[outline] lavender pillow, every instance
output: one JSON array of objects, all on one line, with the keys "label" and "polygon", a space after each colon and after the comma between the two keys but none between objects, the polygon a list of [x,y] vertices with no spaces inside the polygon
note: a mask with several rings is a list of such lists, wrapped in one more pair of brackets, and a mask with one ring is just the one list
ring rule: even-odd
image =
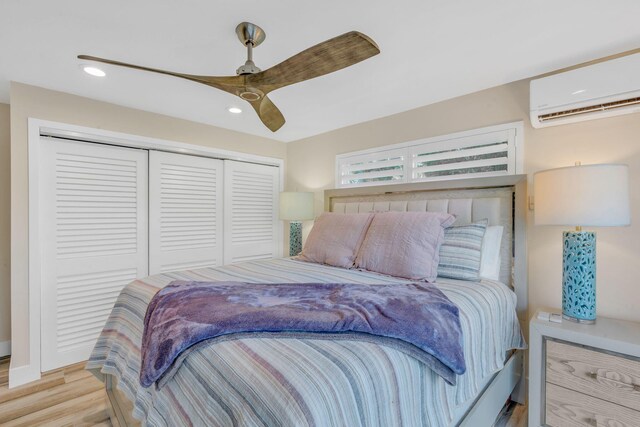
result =
[{"label": "lavender pillow", "polygon": [[317,218],[304,246],[303,250],[297,259],[304,261],[330,265],[338,267],[349,268],[353,267],[354,261],[374,215],[373,213],[359,213],[349,214],[324,212]]},{"label": "lavender pillow", "polygon": [[439,260],[439,250],[444,238],[444,228],[452,224],[455,220],[454,216],[446,213],[432,212],[385,212],[375,214],[355,262],[356,267],[388,275],[416,280],[424,280],[432,282],[436,279]]}]

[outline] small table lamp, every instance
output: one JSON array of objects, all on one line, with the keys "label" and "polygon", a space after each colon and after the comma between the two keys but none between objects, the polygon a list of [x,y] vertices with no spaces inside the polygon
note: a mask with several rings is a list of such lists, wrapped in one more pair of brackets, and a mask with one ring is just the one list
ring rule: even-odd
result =
[{"label": "small table lamp", "polygon": [[301,221],[314,219],[314,197],[312,192],[280,192],[280,209],[279,214],[281,220],[286,220],[290,221],[290,256],[298,255],[302,249],[302,226]]},{"label": "small table lamp", "polygon": [[563,277],[562,302],[563,318],[580,323],[595,323],[596,317],[596,236],[594,232],[582,231],[582,226],[622,226],[630,224],[629,194],[627,165],[613,164],[598,164],[594,165],[579,165],[537,172],[534,176],[535,225],[569,225],[576,226],[576,231],[567,231],[563,233]]}]

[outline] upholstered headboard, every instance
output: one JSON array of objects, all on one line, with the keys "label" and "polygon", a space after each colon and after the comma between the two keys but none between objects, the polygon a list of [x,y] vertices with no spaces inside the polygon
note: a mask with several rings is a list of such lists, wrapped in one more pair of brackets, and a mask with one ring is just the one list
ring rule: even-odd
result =
[{"label": "upholstered headboard", "polygon": [[[406,200],[383,200],[392,197],[386,195],[380,196],[378,201],[334,201],[331,212],[355,213],[360,212],[413,211],[446,212],[456,215],[456,224],[465,224],[488,218],[489,225],[502,225],[504,214],[501,210],[502,199],[498,197],[477,197],[434,199],[428,197],[437,195],[431,193],[419,193],[415,196],[424,196],[425,198]],[[509,194],[504,194],[507,198],[511,195],[510,191]]]},{"label": "upholstered headboard", "polygon": [[521,176],[499,177],[378,186],[373,186],[325,191],[325,211],[349,213],[379,211],[432,211],[447,212],[456,215],[456,225],[464,224],[487,219],[490,225],[500,225],[504,227],[501,251],[501,261],[500,280],[514,288],[518,297],[519,314],[522,320],[526,319],[527,292],[526,287],[526,247],[524,243],[525,221],[525,207],[526,177]]}]

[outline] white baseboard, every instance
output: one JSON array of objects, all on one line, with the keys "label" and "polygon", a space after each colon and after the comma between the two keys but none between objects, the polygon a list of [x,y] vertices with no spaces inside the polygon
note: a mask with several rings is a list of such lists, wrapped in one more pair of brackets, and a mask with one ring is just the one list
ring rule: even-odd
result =
[{"label": "white baseboard", "polygon": [[11,341],[0,341],[0,357],[2,357],[7,356],[11,354]]},{"label": "white baseboard", "polygon": [[22,366],[14,367],[12,362],[9,371],[9,389],[23,385],[41,379],[41,374],[38,366],[38,370],[32,365],[26,365]]}]

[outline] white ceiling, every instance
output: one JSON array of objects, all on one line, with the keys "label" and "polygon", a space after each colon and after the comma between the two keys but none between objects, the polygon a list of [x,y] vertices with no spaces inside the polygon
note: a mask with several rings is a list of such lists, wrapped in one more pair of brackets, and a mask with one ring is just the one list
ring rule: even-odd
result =
[{"label": "white ceiling", "polygon": [[[285,141],[291,141],[388,115],[605,56],[640,47],[639,0],[399,0],[315,0],[245,1],[179,0],[2,0],[0,7],[0,102],[9,102],[9,81],[16,81]],[[107,77],[100,79],[85,74],[81,69],[77,54],[86,54],[186,73],[232,76],[247,54],[234,33],[235,25],[244,20],[259,24],[267,33],[266,41],[254,51],[254,61],[263,70],[310,46],[353,29],[371,36],[378,44],[382,54],[344,70],[275,91],[269,95],[288,121],[276,134],[265,128],[245,101],[221,91],[181,79],[104,65]],[[233,104],[245,109],[241,115],[232,115],[225,110]]]}]

